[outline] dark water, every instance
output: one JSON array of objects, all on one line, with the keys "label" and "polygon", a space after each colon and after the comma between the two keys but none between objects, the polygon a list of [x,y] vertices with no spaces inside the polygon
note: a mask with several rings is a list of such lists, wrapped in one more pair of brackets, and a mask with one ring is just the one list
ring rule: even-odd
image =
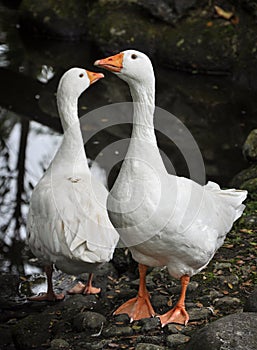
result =
[{"label": "dark water", "polygon": [[[55,105],[55,93],[59,78],[65,70],[73,66],[79,66],[94,70],[92,63],[102,55],[91,43],[48,40],[40,38],[30,38],[20,33],[16,11],[0,6],[0,144],[0,271],[26,274],[37,270],[28,261],[29,254],[24,245],[26,218],[31,191],[39,179],[52,158],[59,143],[61,129]],[[207,180],[217,181],[221,186],[228,186],[230,179],[247,165],[242,156],[241,147],[250,130],[257,127],[257,109],[256,92],[241,86],[229,76],[220,76],[214,77],[191,75],[162,68],[155,64],[157,92],[157,105],[175,115],[190,131],[197,143],[204,159]],[[96,133],[86,144],[87,153],[90,158],[99,160],[100,166],[106,169],[110,163],[115,163],[115,157],[122,151],[118,148],[106,157],[101,152],[105,146],[123,138],[129,137],[131,126],[126,124],[105,128],[106,115],[92,124],[84,125],[85,129],[95,128]],[[127,86],[111,74],[106,73],[106,78],[94,86],[80,99],[79,108],[80,116],[91,110],[112,103],[131,100]],[[170,160],[179,175],[188,175],[183,158],[172,142],[161,132],[157,132],[159,146]],[[109,186],[114,181],[116,171],[111,171],[109,178]],[[168,123],[158,130],[167,130],[173,126]]]}]

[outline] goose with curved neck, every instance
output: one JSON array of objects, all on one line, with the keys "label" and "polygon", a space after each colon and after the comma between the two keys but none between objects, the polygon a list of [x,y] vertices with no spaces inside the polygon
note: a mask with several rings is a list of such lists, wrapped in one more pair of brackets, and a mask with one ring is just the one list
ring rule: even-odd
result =
[{"label": "goose with curved neck", "polygon": [[95,65],[109,70],[128,83],[134,104],[133,129],[130,144],[117,179],[108,197],[107,206],[110,219],[120,234],[121,238],[129,248],[134,259],[139,263],[140,283],[137,297],[128,301],[116,310],[114,314],[127,313],[132,320],[153,316],[155,313],[150,302],[145,280],[147,266],[166,266],[171,276],[181,280],[181,293],[176,306],[160,317],[162,326],[172,322],[176,323],[187,324],[189,317],[185,307],[186,289],[191,277],[206,267],[218,248],[222,245],[235,220],[241,216],[244,209],[243,202],[248,192],[231,189],[222,191],[216,183],[209,182],[204,187],[189,179],[168,174],[164,165],[157,146],[153,123],[154,103],[154,73],[150,59],[143,53],[133,50],[127,50],[116,55],[96,61]]},{"label": "goose with curved neck", "polygon": [[76,275],[89,271],[89,278],[86,285],[80,283],[73,287],[68,293],[73,294],[79,293],[84,294],[92,294],[99,293],[100,289],[92,286],[93,271],[101,264],[111,259],[118,240],[118,234],[109,220],[106,207],[106,203],[108,192],[104,185],[92,176],[88,166],[77,110],[79,96],[93,83],[102,78],[104,74],[91,72],[78,68],[72,68],[65,73],[60,80],[57,92],[57,101],[58,109],[64,131],[64,135],[62,143],[49,167],[34,189],[32,194],[27,222],[27,241],[32,251],[39,259],[44,266],[47,277],[47,292],[39,296],[35,296],[29,299],[38,301],[47,300],[60,300],[64,299],[64,294],[56,294],[53,289],[52,278],[53,264],[59,269],[69,274]]}]

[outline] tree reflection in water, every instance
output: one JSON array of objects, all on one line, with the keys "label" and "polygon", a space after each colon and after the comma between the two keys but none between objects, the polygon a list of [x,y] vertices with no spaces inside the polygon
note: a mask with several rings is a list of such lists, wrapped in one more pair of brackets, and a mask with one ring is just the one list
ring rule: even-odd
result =
[{"label": "tree reflection in water", "polygon": [[[28,262],[28,257],[30,253],[26,247],[25,241],[26,233],[26,219],[31,192],[36,183],[49,163],[54,152],[52,148],[54,142],[50,142],[50,151],[48,147],[43,151],[37,148],[35,142],[29,147],[29,139],[41,136],[52,137],[52,133],[48,128],[41,126],[24,118],[19,118],[14,114],[2,108],[0,116],[0,216],[0,271],[10,273],[18,273],[23,275],[33,271]],[[26,162],[26,156],[34,157],[34,161]]]}]

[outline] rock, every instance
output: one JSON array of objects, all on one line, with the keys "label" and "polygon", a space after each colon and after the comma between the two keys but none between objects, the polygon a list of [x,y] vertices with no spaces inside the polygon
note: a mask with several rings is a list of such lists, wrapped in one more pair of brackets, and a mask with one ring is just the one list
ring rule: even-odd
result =
[{"label": "rock", "polygon": [[160,326],[160,321],[158,317],[154,317],[152,318],[148,318],[142,319],[137,323],[141,326],[142,326],[141,330],[144,332],[147,332],[156,329]]},{"label": "rock", "polygon": [[183,334],[173,334],[168,336],[167,337],[166,342],[167,340],[167,345],[172,348],[176,347],[177,346],[185,343],[189,341],[190,339],[191,338]]},{"label": "rock", "polygon": [[20,25],[21,29],[27,31],[31,34],[39,34],[49,36],[68,38],[77,38],[83,36],[87,33],[87,22],[88,2],[83,0],[64,0],[60,2],[54,2],[51,0],[39,1],[41,0],[23,0],[20,9]]},{"label": "rock", "polygon": [[115,322],[117,323],[128,324],[130,321],[130,319],[128,315],[126,314],[120,314],[116,316],[115,317]]},{"label": "rock", "polygon": [[193,309],[189,309],[188,312],[190,319],[190,321],[197,321],[207,319],[211,314],[211,310],[207,308],[191,308]]},{"label": "rock", "polygon": [[248,298],[245,304],[243,311],[246,312],[257,312],[257,287],[251,294]]},{"label": "rock", "polygon": [[62,349],[66,350],[64,349],[69,349],[69,343],[63,339],[59,338],[57,339],[53,339],[50,344],[51,344],[51,348],[49,349],[54,350]]},{"label": "rock", "polygon": [[214,300],[214,303],[216,307],[219,307],[225,309],[234,308],[238,307],[241,303],[241,300],[235,297],[223,296],[225,297],[223,297],[219,299]]},{"label": "rock", "polygon": [[257,162],[257,129],[253,129],[248,136],[243,146],[243,154],[246,159],[247,160],[251,162]]},{"label": "rock", "polygon": [[144,343],[140,343],[136,345],[135,350],[164,350],[166,349],[162,346],[152,344]]},{"label": "rock", "polygon": [[[0,275],[0,283],[1,287],[0,292],[0,309],[4,310],[16,305],[17,305],[18,285],[19,287],[20,280],[18,275],[5,274],[1,274],[3,275]],[[3,315],[1,312],[0,320],[2,319]]]},{"label": "rock", "polygon": [[124,336],[129,336],[133,335],[133,330],[132,328],[128,326],[120,327],[112,325],[103,330],[103,335],[106,337]]},{"label": "rock", "polygon": [[14,343],[17,349],[24,349],[28,350],[35,349],[40,349],[42,344],[46,344],[50,343],[50,335],[49,330],[52,323],[55,317],[53,314],[45,312],[43,316],[41,313],[40,318],[37,314],[33,314],[28,316],[22,320],[20,320],[18,324],[13,327],[12,335]]},{"label": "rock", "polygon": [[167,327],[169,333],[174,334],[178,334],[179,332],[178,326],[179,327],[181,327],[175,324],[168,324]]},{"label": "rock", "polygon": [[149,11],[151,15],[163,21],[174,25],[182,16],[187,14],[190,9],[196,5],[196,0],[162,0],[158,1],[152,0],[138,0],[137,3],[141,5],[141,6]]},{"label": "rock", "polygon": [[248,181],[248,180],[256,178],[257,174],[257,166],[256,164],[252,164],[249,168],[243,170],[234,177],[230,182],[229,186],[237,188],[239,188],[243,183]]},{"label": "rock", "polygon": [[224,349],[229,350],[256,350],[257,346],[257,334],[256,329],[257,315],[252,313],[237,313],[226,316],[214,322],[195,332],[188,344],[186,345],[185,350],[220,350]]},{"label": "rock", "polygon": [[86,311],[75,316],[73,323],[75,329],[80,332],[84,331],[93,330],[98,330],[98,332],[106,321],[106,317],[98,313],[89,311]]},{"label": "rock", "polygon": [[250,179],[246,181],[241,184],[240,189],[243,189],[248,191],[248,198],[251,198],[253,200],[257,200],[257,176],[256,178]]},{"label": "rock", "polygon": [[11,330],[9,326],[7,325],[2,325],[1,323],[0,328],[0,349],[9,349],[7,350],[15,349],[13,342],[12,336],[11,334]]}]

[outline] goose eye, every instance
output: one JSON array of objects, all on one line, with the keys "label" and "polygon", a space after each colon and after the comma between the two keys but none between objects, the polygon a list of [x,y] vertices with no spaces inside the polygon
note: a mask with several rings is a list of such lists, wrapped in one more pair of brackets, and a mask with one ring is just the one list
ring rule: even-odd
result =
[{"label": "goose eye", "polygon": [[85,75],[82,73],[78,76],[81,78]]},{"label": "goose eye", "polygon": [[131,57],[132,59],[136,59],[138,56],[136,54],[132,54]]}]

